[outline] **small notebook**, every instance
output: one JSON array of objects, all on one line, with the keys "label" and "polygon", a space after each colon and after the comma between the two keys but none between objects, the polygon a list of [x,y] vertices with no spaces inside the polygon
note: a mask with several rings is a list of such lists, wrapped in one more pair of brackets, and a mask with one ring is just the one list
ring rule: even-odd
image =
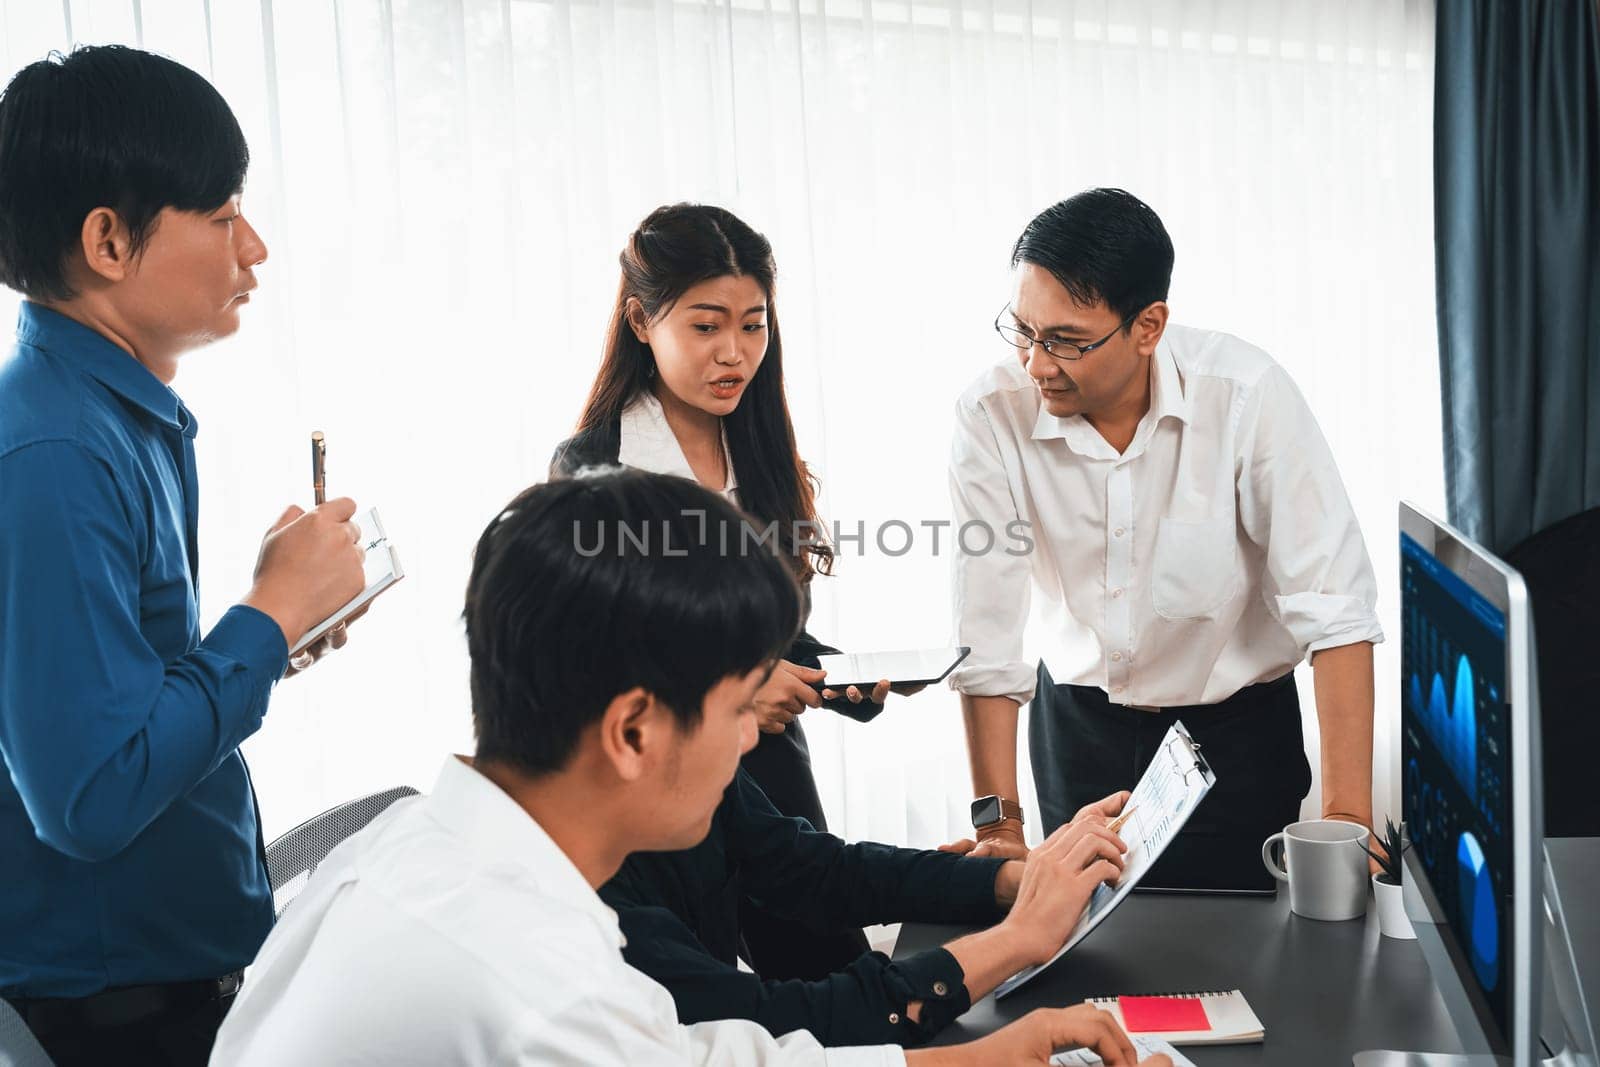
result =
[{"label": "small notebook", "polygon": [[1236,1044],[1262,1042],[1265,1029],[1239,990],[1093,998],[1085,1002],[1113,1015],[1127,1033],[1155,1035],[1174,1045],[1199,1044]]},{"label": "small notebook", "polygon": [[364,567],[366,587],[358,595],[305,634],[291,651],[291,657],[319,641],[332,629],[377,596],[402,579],[405,575],[395,550],[388,540],[376,508],[371,508],[355,516],[354,520],[361,533],[366,552]]}]

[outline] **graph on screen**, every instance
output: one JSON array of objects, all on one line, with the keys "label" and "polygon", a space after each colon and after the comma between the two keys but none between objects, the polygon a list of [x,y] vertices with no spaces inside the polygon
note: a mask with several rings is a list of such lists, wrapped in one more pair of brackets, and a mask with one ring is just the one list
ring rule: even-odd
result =
[{"label": "graph on screen", "polygon": [[1417,544],[1402,536],[1402,736],[1404,811],[1408,834],[1435,890],[1463,967],[1470,970],[1496,1023],[1503,1029],[1509,1017],[1508,965],[1514,933],[1510,925],[1511,832],[1508,781],[1509,710],[1505,702],[1506,634],[1504,615]]},{"label": "graph on screen", "polygon": [[[1428,670],[1427,682],[1417,673],[1411,674],[1409,687],[1412,703],[1420,712],[1425,729],[1438,747],[1456,778],[1471,799],[1476,803],[1478,788],[1478,738],[1474,670],[1466,654],[1452,654],[1447,642],[1442,642],[1429,626],[1425,646],[1454,657],[1454,664],[1429,664],[1424,652],[1422,669]],[[1446,686],[1446,674],[1451,677],[1450,686]]]},{"label": "graph on screen", "polygon": [[1468,943],[1473,970],[1486,991],[1494,991],[1500,982],[1499,941],[1500,924],[1493,883],[1483,849],[1471,832],[1460,835],[1457,853],[1459,899],[1469,933]]}]

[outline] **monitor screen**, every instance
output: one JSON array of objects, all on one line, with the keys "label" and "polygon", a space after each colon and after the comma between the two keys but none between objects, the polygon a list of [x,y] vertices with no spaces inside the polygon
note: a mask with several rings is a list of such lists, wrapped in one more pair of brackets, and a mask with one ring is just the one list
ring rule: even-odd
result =
[{"label": "monitor screen", "polygon": [[1507,694],[1506,615],[1409,536],[1401,534],[1402,630],[1402,750],[1405,818],[1416,859],[1428,877],[1425,893],[1445,921],[1445,946],[1495,1052],[1506,1052],[1510,1044],[1513,974],[1513,821],[1510,770],[1510,712]]}]

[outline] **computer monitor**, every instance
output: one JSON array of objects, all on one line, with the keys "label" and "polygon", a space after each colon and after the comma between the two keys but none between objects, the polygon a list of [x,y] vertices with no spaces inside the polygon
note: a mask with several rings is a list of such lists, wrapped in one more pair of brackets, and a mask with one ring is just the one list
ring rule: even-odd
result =
[{"label": "computer monitor", "polygon": [[1539,1039],[1539,998],[1543,969],[1543,851],[1541,770],[1533,627],[1527,594],[1520,576],[1492,554],[1412,505],[1400,506],[1401,648],[1401,747],[1404,820],[1412,846],[1405,856],[1404,899],[1417,936],[1460,1036],[1469,1051],[1491,1053],[1494,1062],[1533,1067],[1544,1060]]}]

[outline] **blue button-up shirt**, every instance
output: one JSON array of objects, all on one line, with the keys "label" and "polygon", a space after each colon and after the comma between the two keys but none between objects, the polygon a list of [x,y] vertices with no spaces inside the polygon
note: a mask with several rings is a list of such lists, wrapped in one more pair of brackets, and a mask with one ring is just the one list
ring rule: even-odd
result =
[{"label": "blue button-up shirt", "polygon": [[6,773],[0,776],[0,995],[81,997],[109,987],[220,976],[250,963],[272,924],[273,912],[252,788],[238,747],[261,723],[272,687],[287,668],[287,649],[279,626],[257,610],[234,606],[201,641],[197,606],[197,490],[194,451],[195,421],[176,395],[133,357],[84,325],[28,302],[19,315],[16,346],[0,370],[0,754]]}]

